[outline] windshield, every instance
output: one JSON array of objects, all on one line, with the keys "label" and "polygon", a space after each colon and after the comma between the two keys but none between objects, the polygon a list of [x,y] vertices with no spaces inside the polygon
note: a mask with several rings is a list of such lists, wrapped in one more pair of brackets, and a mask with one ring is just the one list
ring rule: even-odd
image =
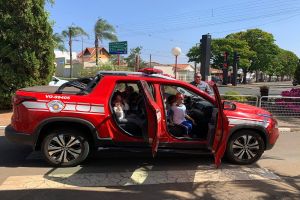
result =
[{"label": "windshield", "polygon": [[[197,97],[200,96],[191,91],[181,87],[177,87],[177,91],[185,95],[186,96],[193,97]],[[207,91],[204,92],[208,93],[210,96],[214,97],[215,96],[213,88],[210,84],[208,84],[209,88]]]}]

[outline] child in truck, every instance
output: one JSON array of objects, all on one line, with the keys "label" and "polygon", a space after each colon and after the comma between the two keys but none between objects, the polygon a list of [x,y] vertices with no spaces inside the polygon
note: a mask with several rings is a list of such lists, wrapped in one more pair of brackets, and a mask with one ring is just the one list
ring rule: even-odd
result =
[{"label": "child in truck", "polygon": [[193,124],[195,124],[195,120],[188,115],[187,115],[186,111],[186,107],[184,104],[184,98],[183,94],[179,93],[177,93],[176,96],[176,101],[171,107],[172,112],[171,123],[175,123],[173,124],[184,126],[187,130],[187,135],[182,135],[185,137],[191,137],[190,135],[192,131]]}]

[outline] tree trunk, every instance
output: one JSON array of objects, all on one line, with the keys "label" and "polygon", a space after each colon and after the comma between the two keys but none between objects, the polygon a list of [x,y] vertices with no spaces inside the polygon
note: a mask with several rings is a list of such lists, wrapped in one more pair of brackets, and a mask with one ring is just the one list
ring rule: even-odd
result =
[{"label": "tree trunk", "polygon": [[243,82],[241,83],[246,84],[247,83],[246,80],[247,82],[246,78],[247,74],[247,69],[243,68],[243,74],[244,78],[243,76]]},{"label": "tree trunk", "polygon": [[96,57],[96,66],[98,66],[98,52],[99,42],[98,37],[99,36],[95,35],[95,43]]},{"label": "tree trunk", "polygon": [[258,70],[256,70],[256,82],[258,82],[258,74],[259,74]]}]

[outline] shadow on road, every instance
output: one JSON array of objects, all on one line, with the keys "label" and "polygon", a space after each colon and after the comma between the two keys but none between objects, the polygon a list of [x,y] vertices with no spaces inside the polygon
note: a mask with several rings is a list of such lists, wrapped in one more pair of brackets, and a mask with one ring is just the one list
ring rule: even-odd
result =
[{"label": "shadow on road", "polygon": [[[175,199],[204,199],[209,200],[220,199],[224,200],[239,199],[260,199],[264,200],[283,199],[300,199],[299,191],[299,187],[290,188],[285,182],[280,182],[260,180],[256,180],[255,182],[251,181],[219,182],[207,182],[196,184],[191,183],[148,185],[142,185],[115,187],[83,188],[50,189],[40,189],[0,191],[0,197],[7,200],[14,199],[30,200],[41,199],[45,200],[52,199],[59,200],[70,199],[74,200],[91,199],[141,199],[145,200],[150,199],[164,199],[168,200]],[[289,180],[299,180],[300,177],[293,177]]]},{"label": "shadow on road", "polygon": [[[158,157],[154,159],[150,156],[150,152],[137,152],[102,150],[91,157],[80,166],[73,168],[52,168],[42,177],[57,184],[67,184],[68,186],[64,189],[35,189],[32,186],[30,190],[12,190],[0,191],[1,199],[84,199],[90,198],[105,199],[187,199],[233,199],[246,197],[250,194],[252,199],[299,199],[300,181],[300,177],[287,177],[279,175],[283,180],[265,180],[221,181],[185,182],[181,182],[174,177],[175,181],[172,183],[151,184],[151,172],[157,177],[161,179],[165,178],[163,173],[159,176],[161,171],[169,171],[178,172],[178,176],[188,172],[191,180],[197,176],[194,172],[209,170],[209,173],[216,174],[221,170],[231,169],[236,170],[246,168],[249,170],[259,168],[256,164],[248,166],[241,166],[231,165],[225,162],[221,165],[220,169],[216,169],[213,163],[214,158],[210,155],[193,155],[178,153],[171,153],[159,152]],[[41,157],[35,160],[26,159],[32,152],[30,147],[14,144],[7,141],[5,137],[0,136],[0,167],[20,167],[45,168],[49,167]],[[91,184],[89,180],[79,182],[76,177],[80,175],[91,174],[97,177],[101,181],[101,175],[110,174],[113,180],[114,172],[119,173],[127,181],[146,172],[144,171],[149,171],[150,176],[141,181],[146,184],[123,185],[115,186]],[[279,157],[264,157],[268,159],[281,160]],[[65,173],[65,177],[57,176]]]}]

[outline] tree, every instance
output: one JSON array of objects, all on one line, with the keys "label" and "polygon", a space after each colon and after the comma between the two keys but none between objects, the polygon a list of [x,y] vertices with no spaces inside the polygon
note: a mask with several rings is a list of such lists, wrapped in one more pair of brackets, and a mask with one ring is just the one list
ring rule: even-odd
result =
[{"label": "tree", "polygon": [[[139,70],[138,69],[138,68],[142,68],[146,66],[146,64],[140,57],[142,49],[142,47],[140,46],[135,48],[130,49],[130,53],[128,57],[126,58],[125,59],[127,63],[128,67],[132,68],[135,71]],[[138,64],[137,62],[138,60]]]},{"label": "tree", "polygon": [[259,29],[250,29],[245,32],[241,32],[230,34],[225,38],[230,39],[236,39],[243,40],[247,42],[249,47],[250,47],[250,50],[256,52],[256,57],[252,58],[250,58],[252,62],[251,63],[250,70],[252,71],[256,71],[257,76],[256,77],[256,81],[258,81],[258,71],[262,71],[264,72],[266,71],[268,67],[272,67],[272,63],[275,58],[279,52],[279,47],[275,44],[275,40],[272,34],[270,33],[265,32]]},{"label": "tree", "polygon": [[103,39],[112,41],[116,41],[118,40],[116,35],[115,34],[115,28],[106,21],[107,20],[102,19],[98,19],[96,23],[94,28],[95,36],[95,40],[96,58],[96,64],[98,67],[98,54],[99,40],[102,42]]},{"label": "tree", "polygon": [[72,62],[73,64],[72,55],[72,38],[74,38],[80,36],[88,36],[88,34],[80,27],[77,26],[73,27],[75,26],[71,26],[66,30],[62,31],[62,35],[64,38],[68,38],[69,39],[69,43],[70,59],[70,79],[72,76]]},{"label": "tree", "polygon": [[279,76],[281,77],[281,81],[283,81],[284,76],[287,76],[292,77],[294,74],[297,67],[298,62],[299,58],[298,59],[297,55],[290,51],[282,49],[280,49],[280,54],[279,52],[278,57],[281,63],[282,68],[281,68],[279,72]]},{"label": "tree", "polygon": [[[253,58],[256,57],[256,53],[253,51],[251,51],[246,41],[244,41],[237,39],[231,38],[233,39],[222,38],[224,39],[212,39],[211,48],[211,58],[213,61],[211,66],[218,69],[222,68],[224,60],[224,52],[228,52],[230,54],[229,55],[228,59],[229,63],[233,63],[233,53],[236,52],[240,55],[239,67],[243,69],[244,74],[246,74],[249,70],[250,65],[251,63],[249,59],[249,58]],[[199,46],[195,46],[191,48],[187,54],[189,58],[189,62],[195,62],[200,63],[201,61],[201,52]]]},{"label": "tree", "polygon": [[57,33],[56,32],[53,36],[54,46],[54,48],[59,50],[62,51],[67,51],[66,47],[65,49],[64,39],[63,41],[63,36],[61,34]]},{"label": "tree", "polygon": [[[111,64],[116,65],[118,65],[118,55],[111,55],[109,60]],[[124,59],[124,56],[120,55],[119,57],[121,58],[119,58],[120,60],[121,65]]]},{"label": "tree", "polygon": [[193,46],[189,51],[186,56],[189,58],[188,62],[192,62],[201,63],[201,51],[199,46]]},{"label": "tree", "polygon": [[294,77],[293,77],[298,83],[299,85],[300,77],[300,60],[298,60],[296,69],[294,75]]},{"label": "tree", "polygon": [[0,4],[0,83],[0,109],[7,109],[11,107],[11,98],[17,89],[30,86],[37,85],[47,84],[50,80],[54,70],[54,45],[52,28],[48,18],[48,14],[45,10],[45,0],[22,0],[24,1],[14,0],[6,1],[2,0]]},{"label": "tree", "polygon": [[213,61],[214,61],[212,66],[216,68],[218,68],[223,65],[224,59],[224,52],[228,52],[228,62],[232,64],[233,64],[233,56],[234,52],[238,53],[240,57],[239,62],[239,68],[242,68],[244,76],[243,83],[246,84],[246,79],[245,77],[251,65],[251,62],[249,58],[255,58],[257,54],[253,51],[251,51],[246,41],[244,41],[236,39],[230,39],[226,38],[224,39],[214,39],[212,42],[212,53]]}]

